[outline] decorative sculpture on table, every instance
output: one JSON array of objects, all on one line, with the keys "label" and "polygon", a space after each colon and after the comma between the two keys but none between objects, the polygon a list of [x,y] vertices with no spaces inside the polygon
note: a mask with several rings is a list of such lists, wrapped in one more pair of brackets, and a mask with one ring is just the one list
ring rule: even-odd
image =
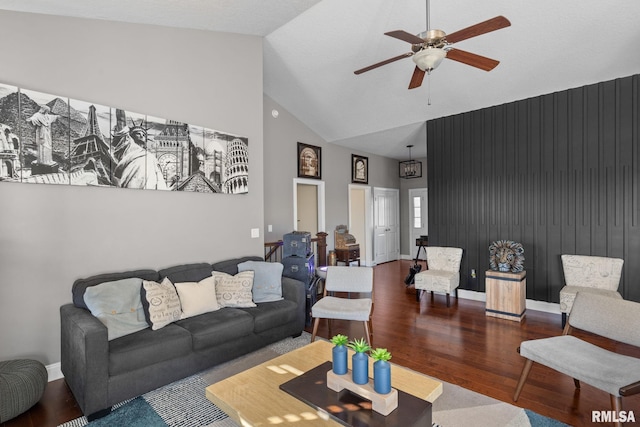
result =
[{"label": "decorative sculpture on table", "polygon": [[522,244],[508,240],[499,240],[491,243],[489,247],[490,258],[489,258],[491,270],[497,271],[518,273],[524,270],[524,249]]},{"label": "decorative sculpture on table", "polygon": [[369,380],[368,371],[369,357],[367,353],[371,348],[364,338],[352,340],[347,345],[355,352],[352,357],[352,381],[356,384],[367,384]]},{"label": "decorative sculpture on table", "polygon": [[387,394],[391,392],[391,367],[389,361],[393,355],[385,348],[377,348],[371,351],[371,357],[376,361],[373,363],[374,373],[374,390],[378,393],[383,394]]},{"label": "decorative sculpture on table", "polygon": [[333,372],[338,375],[343,375],[348,372],[348,368],[347,357],[348,353],[347,351],[348,337],[341,334],[337,334],[330,340],[334,345],[332,352]]}]

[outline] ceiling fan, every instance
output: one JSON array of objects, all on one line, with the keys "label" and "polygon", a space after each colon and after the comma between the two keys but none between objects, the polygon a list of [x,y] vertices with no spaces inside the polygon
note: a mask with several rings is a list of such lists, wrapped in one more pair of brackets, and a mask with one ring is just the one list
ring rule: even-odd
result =
[{"label": "ceiling fan", "polygon": [[487,71],[490,71],[498,65],[499,61],[455,48],[452,44],[510,26],[510,21],[503,16],[498,16],[447,35],[444,31],[437,29],[429,29],[429,1],[427,0],[427,31],[414,35],[402,30],[391,31],[384,34],[409,43],[412,45],[410,52],[388,59],[355,71],[356,76],[363,73],[410,56],[416,64],[416,66],[409,85],[409,89],[420,87],[423,81],[425,73],[429,74],[446,58]]}]

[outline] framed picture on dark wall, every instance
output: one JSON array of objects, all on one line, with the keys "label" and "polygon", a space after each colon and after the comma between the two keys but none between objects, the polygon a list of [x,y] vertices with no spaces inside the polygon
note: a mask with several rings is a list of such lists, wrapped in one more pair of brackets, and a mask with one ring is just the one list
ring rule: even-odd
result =
[{"label": "framed picture on dark wall", "polygon": [[368,157],[361,156],[352,154],[352,183],[368,184]]},{"label": "framed picture on dark wall", "polygon": [[298,160],[298,177],[303,178],[321,179],[321,147],[306,144],[298,142],[297,146]]}]

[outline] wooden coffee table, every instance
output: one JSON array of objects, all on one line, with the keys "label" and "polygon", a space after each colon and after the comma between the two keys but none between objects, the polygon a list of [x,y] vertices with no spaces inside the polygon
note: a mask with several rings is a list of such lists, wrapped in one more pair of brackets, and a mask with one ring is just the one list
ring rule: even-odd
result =
[{"label": "wooden coffee table", "polygon": [[[241,426],[264,426],[278,424],[288,424],[294,422],[298,426],[336,426],[340,424],[296,398],[281,390],[280,385],[331,359],[332,344],[326,341],[315,341],[315,342],[256,366],[212,385],[206,388],[206,397]],[[442,383],[419,373],[392,363],[392,387],[419,398],[432,402],[442,394]],[[371,376],[373,371],[371,359],[369,372]]]}]

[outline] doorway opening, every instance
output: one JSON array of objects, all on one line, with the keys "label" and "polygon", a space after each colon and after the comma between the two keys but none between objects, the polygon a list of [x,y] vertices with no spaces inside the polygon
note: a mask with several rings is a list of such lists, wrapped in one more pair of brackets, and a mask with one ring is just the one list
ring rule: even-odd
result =
[{"label": "doorway opening", "polygon": [[349,184],[349,233],[355,237],[360,249],[360,257],[362,265],[369,266],[373,265],[373,208],[371,187],[362,185]]},{"label": "doorway opening", "polygon": [[313,238],[320,231],[326,232],[325,227],[325,185],[324,181],[320,181],[301,178],[294,178],[293,185],[293,231],[307,231],[311,233]]}]

